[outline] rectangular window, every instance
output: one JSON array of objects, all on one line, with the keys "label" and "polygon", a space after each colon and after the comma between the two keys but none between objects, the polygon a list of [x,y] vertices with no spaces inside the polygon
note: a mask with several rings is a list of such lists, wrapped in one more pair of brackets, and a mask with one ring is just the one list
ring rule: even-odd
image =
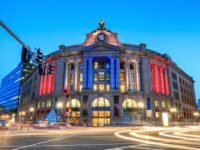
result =
[{"label": "rectangular window", "polygon": [[134,73],[131,73],[130,76],[130,80],[133,81],[134,81]]},{"label": "rectangular window", "polygon": [[94,69],[98,69],[98,62],[94,62]]},{"label": "rectangular window", "polygon": [[94,81],[98,81],[98,74],[96,73],[94,73]]},{"label": "rectangular window", "polygon": [[80,81],[83,81],[83,73],[80,73]]},{"label": "rectangular window", "polygon": [[120,81],[125,81],[125,73],[122,73],[121,71],[120,76]]},{"label": "rectangular window", "polygon": [[104,84],[99,84],[99,91],[104,91]]},{"label": "rectangular window", "polygon": [[83,69],[84,65],[83,63],[80,63],[79,68],[80,70]]},{"label": "rectangular window", "polygon": [[106,63],[106,69],[109,69],[110,68],[110,64],[108,63]]},{"label": "rectangular window", "polygon": [[131,91],[134,91],[135,89],[134,83],[131,83],[130,88]]},{"label": "rectangular window", "polygon": [[42,102],[42,108],[46,107],[45,106],[45,102]]},{"label": "rectangular window", "polygon": [[155,107],[159,107],[159,103],[156,99],[154,102]]},{"label": "rectangular window", "polygon": [[110,74],[108,72],[106,75],[106,79],[107,81],[110,80]]},{"label": "rectangular window", "polygon": [[99,69],[104,69],[104,62],[100,62],[99,65]]},{"label": "rectangular window", "polygon": [[110,91],[110,85],[108,83],[106,86],[106,91]]},{"label": "rectangular window", "polygon": [[125,86],[126,85],[122,84],[120,86],[120,90],[123,94],[125,91]]},{"label": "rectangular window", "polygon": [[97,91],[97,84],[94,84],[93,87],[93,91]]},{"label": "rectangular window", "polygon": [[120,69],[125,69],[125,63],[124,62],[120,62]]},{"label": "rectangular window", "polygon": [[70,74],[70,83],[73,83],[74,79],[74,78],[73,74]]},{"label": "rectangular window", "polygon": [[130,66],[130,70],[134,70],[134,64],[131,63]]},{"label": "rectangular window", "polygon": [[74,64],[71,64],[71,71],[74,70]]},{"label": "rectangular window", "polygon": [[47,103],[47,107],[51,107],[51,100],[48,100]]},{"label": "rectangular window", "polygon": [[83,87],[83,85],[81,83],[79,86],[79,91],[82,91]]},{"label": "rectangular window", "polygon": [[162,101],[162,107],[165,108],[165,101]]},{"label": "rectangular window", "polygon": [[99,80],[102,81],[104,80],[104,72],[99,72]]},{"label": "rectangular window", "polygon": [[40,102],[38,102],[37,108],[40,108]]}]

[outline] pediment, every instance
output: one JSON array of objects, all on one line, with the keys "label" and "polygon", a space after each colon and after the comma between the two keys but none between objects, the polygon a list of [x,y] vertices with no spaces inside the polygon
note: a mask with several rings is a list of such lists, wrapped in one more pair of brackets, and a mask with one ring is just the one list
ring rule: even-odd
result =
[{"label": "pediment", "polygon": [[108,51],[112,50],[112,51],[116,50],[120,50],[121,48],[118,46],[113,45],[103,42],[95,42],[94,44],[87,46],[84,47],[84,50],[88,50],[89,51],[93,50],[98,51],[105,50],[103,51]]}]

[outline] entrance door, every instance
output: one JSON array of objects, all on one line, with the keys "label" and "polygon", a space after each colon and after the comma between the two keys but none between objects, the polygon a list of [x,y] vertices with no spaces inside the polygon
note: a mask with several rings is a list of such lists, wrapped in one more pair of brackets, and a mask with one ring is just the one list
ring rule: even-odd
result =
[{"label": "entrance door", "polygon": [[110,125],[110,104],[108,100],[105,98],[101,97],[96,99],[92,102],[92,126],[103,126]]}]

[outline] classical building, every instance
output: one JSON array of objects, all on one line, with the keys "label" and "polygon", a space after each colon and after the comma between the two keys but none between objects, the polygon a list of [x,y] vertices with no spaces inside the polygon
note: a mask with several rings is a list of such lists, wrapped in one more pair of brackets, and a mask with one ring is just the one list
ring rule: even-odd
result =
[{"label": "classical building", "polygon": [[[61,45],[58,50],[46,56],[45,63],[54,65],[54,73],[39,76],[37,71],[22,86],[21,104],[19,108],[19,116],[28,114],[30,107],[34,107],[33,117],[37,120],[44,119],[52,108],[56,108],[58,115],[65,121],[74,124],[82,124],[87,123],[96,126],[101,126],[113,124],[130,124],[148,120],[161,121],[163,111],[168,113],[171,120],[187,120],[192,119],[192,114],[195,109],[195,100],[194,83],[193,79],[177,66],[167,54],[161,54],[149,49],[142,43],[138,45],[130,44],[126,44],[119,41],[117,33],[112,32],[106,28],[104,22],[100,21],[97,29],[86,35],[85,41],[81,44],[69,46]],[[29,97],[26,101],[22,95],[29,93],[22,90],[28,90],[25,86],[33,84],[35,83],[35,94],[34,98]],[[33,83],[31,81],[37,78]]]}]

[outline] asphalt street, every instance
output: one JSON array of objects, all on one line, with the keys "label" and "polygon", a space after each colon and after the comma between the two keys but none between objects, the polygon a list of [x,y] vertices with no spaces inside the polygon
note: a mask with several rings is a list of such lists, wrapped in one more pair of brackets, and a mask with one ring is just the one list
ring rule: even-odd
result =
[{"label": "asphalt street", "polygon": [[158,150],[179,149],[183,150],[185,149],[192,150],[196,150],[200,149],[200,130],[200,126],[189,126],[185,127],[171,127],[167,128],[159,127],[101,127],[97,128],[91,127],[74,127],[66,129],[59,130],[39,129],[29,129],[29,131],[26,129],[20,129],[0,131],[1,135],[0,140],[0,149],[3,150],[53,150],[108,150],[139,149]]}]

